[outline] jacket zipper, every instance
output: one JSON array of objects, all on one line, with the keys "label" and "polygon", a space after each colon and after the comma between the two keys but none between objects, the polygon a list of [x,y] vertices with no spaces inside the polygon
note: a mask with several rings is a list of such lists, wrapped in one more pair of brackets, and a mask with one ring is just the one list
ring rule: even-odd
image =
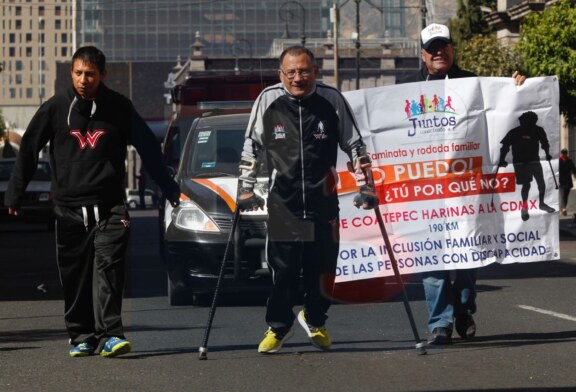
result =
[{"label": "jacket zipper", "polygon": [[300,141],[301,165],[301,177],[302,177],[301,181],[302,191],[303,213],[303,218],[305,219],[307,218],[306,207],[305,182],[304,159],[303,136],[302,110],[301,101],[302,100],[298,100],[299,110],[299,119]]}]

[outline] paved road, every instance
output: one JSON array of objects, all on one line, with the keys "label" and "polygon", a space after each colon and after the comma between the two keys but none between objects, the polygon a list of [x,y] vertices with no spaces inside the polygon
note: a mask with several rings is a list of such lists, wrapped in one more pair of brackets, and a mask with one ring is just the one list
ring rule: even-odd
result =
[{"label": "paved road", "polygon": [[[471,342],[457,341],[448,348],[429,348],[426,356],[416,356],[413,337],[402,303],[394,298],[382,303],[332,306],[328,324],[335,342],[331,352],[320,352],[309,345],[303,331],[298,330],[279,355],[261,356],[255,350],[264,330],[264,308],[261,298],[234,304],[229,298],[217,311],[209,345],[208,361],[199,361],[197,350],[202,341],[208,309],[200,307],[169,307],[165,296],[166,284],[160,260],[156,254],[157,239],[153,212],[138,211],[133,214],[134,235],[130,249],[130,276],[124,310],[127,333],[136,348],[131,354],[115,359],[95,357],[72,359],[67,356],[67,338],[63,327],[61,294],[54,262],[53,234],[29,226],[13,227],[0,226],[0,391],[295,391],[576,391],[576,376],[573,363],[576,352],[576,283],[576,243],[571,219],[562,219],[561,261],[489,266],[480,271],[477,321],[479,330],[477,339]],[[408,283],[412,307],[421,337],[425,335],[425,309],[418,279]]]}]

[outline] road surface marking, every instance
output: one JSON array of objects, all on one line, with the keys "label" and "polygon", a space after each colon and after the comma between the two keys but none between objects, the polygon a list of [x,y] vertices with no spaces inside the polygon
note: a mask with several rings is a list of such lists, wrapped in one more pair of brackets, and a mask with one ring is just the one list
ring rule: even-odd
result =
[{"label": "road surface marking", "polygon": [[576,317],[571,316],[564,314],[551,311],[534,307],[530,306],[522,305],[518,305],[520,308],[544,314],[550,315],[555,317],[572,321],[576,321]]}]

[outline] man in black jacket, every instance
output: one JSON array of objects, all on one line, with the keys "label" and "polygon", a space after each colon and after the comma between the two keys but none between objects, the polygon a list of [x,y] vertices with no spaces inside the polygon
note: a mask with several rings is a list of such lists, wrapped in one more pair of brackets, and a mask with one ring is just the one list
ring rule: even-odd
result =
[{"label": "man in black jacket", "polygon": [[50,158],[52,173],[52,196],[55,203],[57,258],[64,294],[66,327],[73,347],[69,352],[72,357],[88,356],[98,352],[106,358],[128,353],[131,349],[131,343],[125,339],[121,317],[121,311],[124,282],[125,254],[129,236],[130,220],[125,204],[124,178],[126,173],[125,162],[128,144],[133,145],[141,157],[147,172],[155,179],[172,205],[179,205],[179,188],[162,165],[160,149],[151,130],[137,113],[129,99],[103,85],[106,74],[105,55],[95,47],[88,46],[78,49],[72,58],[71,73],[72,87],[64,93],[55,95],[41,106],[32,119],[23,137],[17,161],[5,195],[5,204],[10,215],[19,215],[22,195],[36,168],[39,153],[49,141]]},{"label": "man in black jacket", "polygon": [[[254,192],[257,162],[265,153],[270,175],[267,204],[268,210],[267,261],[273,277],[273,286],[268,300],[266,318],[269,327],[258,348],[259,353],[276,353],[293,333],[292,327],[296,317],[315,347],[327,350],[331,345],[331,339],[325,327],[326,314],[331,303],[330,294],[333,285],[339,248],[339,210],[336,186],[338,181],[335,165],[339,146],[356,165],[356,171],[360,176],[360,163],[366,170],[371,164],[352,111],[345,99],[335,88],[316,82],[319,70],[312,52],[303,46],[294,46],[284,50],[280,57],[280,68],[278,72],[281,82],[262,91],[254,105],[248,127],[240,165],[241,172],[238,205],[239,210],[251,210],[263,207],[265,201]],[[377,200],[372,186],[364,184],[354,202],[357,207],[373,208]],[[304,305],[297,317],[292,311],[301,273],[305,292]]]},{"label": "man in black jacket", "polygon": [[[428,327],[430,334],[428,343],[438,345],[451,344],[453,327],[463,339],[472,339],[476,332],[476,325],[472,316],[476,311],[476,288],[475,288],[477,269],[459,269],[455,272],[455,279],[452,283],[450,276],[450,271],[433,271],[423,273],[423,283],[428,311]],[[455,51],[448,26],[434,23],[421,30],[421,51],[422,67],[419,72],[401,81],[403,83],[471,77],[478,76],[473,73],[459,68],[455,63]],[[520,85],[525,81],[525,77],[515,71],[512,76],[516,85]]]}]

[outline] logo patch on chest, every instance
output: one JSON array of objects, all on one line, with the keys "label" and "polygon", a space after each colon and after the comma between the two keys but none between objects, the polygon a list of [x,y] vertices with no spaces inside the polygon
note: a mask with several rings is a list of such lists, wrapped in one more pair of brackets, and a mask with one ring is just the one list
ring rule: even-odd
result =
[{"label": "logo patch on chest", "polygon": [[286,131],[285,127],[281,124],[277,124],[274,128],[274,133],[273,131],[274,139],[276,140],[281,139],[285,139],[286,137]]},{"label": "logo patch on chest", "polygon": [[105,130],[98,130],[90,131],[86,132],[86,136],[83,136],[79,130],[73,130],[69,133],[76,138],[81,149],[84,150],[88,145],[91,149],[95,149],[98,142],[99,138],[105,134]]},{"label": "logo patch on chest", "polygon": [[321,120],[318,124],[318,127],[315,133],[312,134],[315,139],[319,140],[323,140],[328,138],[328,136],[325,131],[325,127],[323,122]]}]

